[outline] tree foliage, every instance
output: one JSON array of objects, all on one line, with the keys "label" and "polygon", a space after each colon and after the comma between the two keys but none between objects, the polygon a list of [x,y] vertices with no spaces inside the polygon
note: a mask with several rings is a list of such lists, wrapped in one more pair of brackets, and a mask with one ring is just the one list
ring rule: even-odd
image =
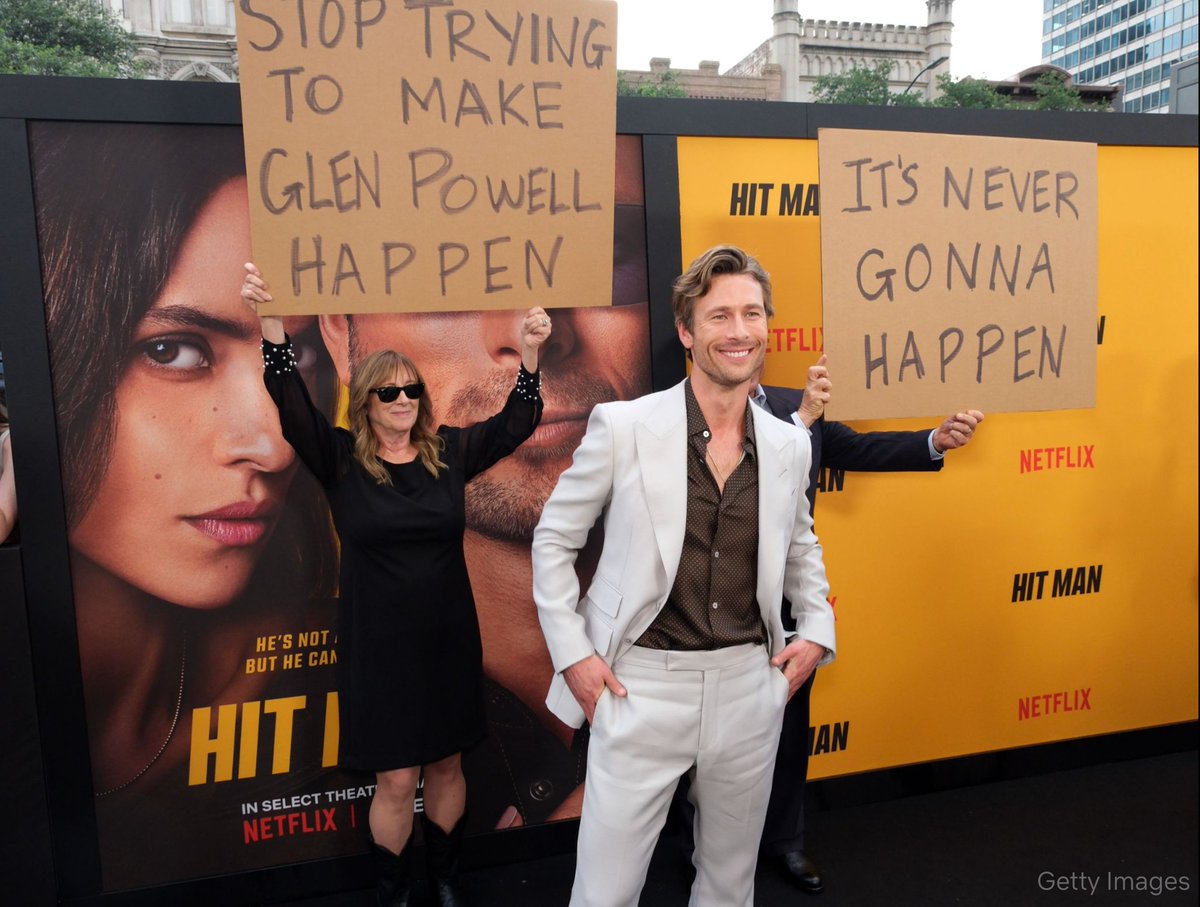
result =
[{"label": "tree foliage", "polygon": [[926,101],[914,93],[892,91],[889,80],[894,63],[883,59],[870,67],[857,67],[844,74],[819,76],[814,82],[813,93],[815,103],[828,103],[891,106],[930,106],[946,108],[1046,110],[1061,110],[1074,111],[1107,109],[1103,105],[1086,103],[1077,88],[1067,85],[1061,75],[1052,71],[1043,73],[1032,86],[1037,100],[1029,104],[1015,101],[987,82],[966,77],[957,81],[947,74],[936,76],[941,95],[933,101]]},{"label": "tree foliage", "polygon": [[617,80],[617,96],[652,97],[683,98],[688,96],[686,90],[679,84],[673,71],[668,69],[658,74],[653,74],[648,78],[633,82],[628,81],[625,71],[618,71]]},{"label": "tree foliage", "polygon": [[0,0],[0,73],[137,78],[144,74],[144,64],[136,59],[137,47],[132,36],[125,31],[114,14],[94,0]]},{"label": "tree foliage", "polygon": [[894,65],[893,61],[881,60],[869,67],[855,67],[843,74],[831,74],[818,76],[814,81],[813,94],[815,103],[891,106],[921,106],[923,102],[917,95],[893,92],[890,87],[890,75]]},{"label": "tree foliage", "polygon": [[1090,104],[1083,99],[1079,91],[1072,86],[1068,86],[1061,75],[1053,71],[1048,71],[1041,74],[1033,85],[1037,99],[1031,106],[1036,110],[1095,111],[1106,109],[1102,104]]},{"label": "tree foliage", "polygon": [[932,106],[947,108],[982,109],[1008,109],[1018,106],[1010,98],[998,91],[988,82],[966,77],[956,81],[947,74],[941,74],[936,78],[942,94],[932,102]]}]

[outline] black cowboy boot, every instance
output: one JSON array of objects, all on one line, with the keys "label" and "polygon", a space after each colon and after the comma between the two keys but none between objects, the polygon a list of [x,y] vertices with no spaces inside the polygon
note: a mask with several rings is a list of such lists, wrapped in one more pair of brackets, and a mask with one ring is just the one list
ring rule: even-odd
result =
[{"label": "black cowboy boot", "polygon": [[398,855],[373,842],[371,850],[376,878],[376,899],[379,907],[408,907],[411,875],[412,835]]},{"label": "black cowboy boot", "polygon": [[429,882],[434,901],[439,907],[462,907],[462,902],[453,886],[453,877],[456,871],[466,819],[465,815],[460,818],[452,830],[448,832],[442,830],[433,820],[422,814]]}]

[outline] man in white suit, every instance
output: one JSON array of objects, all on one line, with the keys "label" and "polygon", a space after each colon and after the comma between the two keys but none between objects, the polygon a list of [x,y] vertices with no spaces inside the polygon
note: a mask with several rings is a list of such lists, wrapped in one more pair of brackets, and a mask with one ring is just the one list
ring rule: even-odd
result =
[{"label": "man in white suit", "polygon": [[[809,438],[801,431],[748,404],[747,392],[763,362],[772,307],[770,279],[754,259],[738,248],[723,246],[706,251],[674,284],[673,304],[678,336],[695,364],[690,378],[663,393],[594,407],[584,439],[546,504],[533,541],[534,595],[556,673],[546,702],[552,712],[571,727],[590,721],[591,732],[572,906],[634,907],[678,777],[692,770],[696,840],[693,906],[752,905],[754,870],[784,705],[817,666],[832,661],[836,640],[826,578],[805,495],[810,463]],[[581,598],[574,560],[602,515],[605,539],[592,582]],[[785,596],[793,605],[797,631],[785,640],[779,606]]]}]

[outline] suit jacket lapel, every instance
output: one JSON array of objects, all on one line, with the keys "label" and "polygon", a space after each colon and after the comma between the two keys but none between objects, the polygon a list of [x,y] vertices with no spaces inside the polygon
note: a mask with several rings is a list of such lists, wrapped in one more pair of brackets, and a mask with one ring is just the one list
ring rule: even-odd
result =
[{"label": "suit jacket lapel", "polygon": [[[814,422],[809,433],[811,450],[810,471],[806,493],[811,513],[815,507],[815,495],[820,472],[824,426],[824,417]],[[782,421],[793,424],[792,416],[798,406],[802,396],[794,403],[775,390],[765,390],[768,406],[773,414]]]},{"label": "suit jacket lapel", "polygon": [[679,562],[685,533],[687,497],[687,465],[686,412],[682,382],[665,393],[659,406],[643,420],[634,424],[635,444],[644,494],[669,590],[673,585]]},{"label": "suit jacket lapel", "polygon": [[796,439],[778,425],[773,416],[754,407],[755,429],[759,471],[759,531],[757,597],[765,619],[773,612],[778,612],[781,602],[772,600],[784,567],[787,545],[781,543],[780,537],[790,525],[789,516],[795,512],[796,481],[791,475]]}]

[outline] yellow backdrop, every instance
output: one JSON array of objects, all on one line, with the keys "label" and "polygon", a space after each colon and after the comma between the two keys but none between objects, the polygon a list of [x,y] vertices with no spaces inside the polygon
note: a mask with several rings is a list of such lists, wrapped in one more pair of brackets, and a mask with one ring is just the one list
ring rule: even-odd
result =
[{"label": "yellow backdrop", "polygon": [[[1100,147],[1097,407],[1090,410],[992,415],[966,450],[950,453],[941,474],[827,474],[816,512],[838,618],[839,659],[819,675],[813,696],[811,777],[818,778],[1001,749],[1192,720],[1197,718],[1197,149]],[[774,279],[776,306],[764,383],[801,387],[821,341],[819,214],[809,187],[817,182],[817,142],[812,140],[680,138],[679,151],[683,262],[721,241],[741,245],[759,257]],[[933,428],[922,419],[852,423],[857,430]],[[836,395],[838,362],[829,364]]]}]

